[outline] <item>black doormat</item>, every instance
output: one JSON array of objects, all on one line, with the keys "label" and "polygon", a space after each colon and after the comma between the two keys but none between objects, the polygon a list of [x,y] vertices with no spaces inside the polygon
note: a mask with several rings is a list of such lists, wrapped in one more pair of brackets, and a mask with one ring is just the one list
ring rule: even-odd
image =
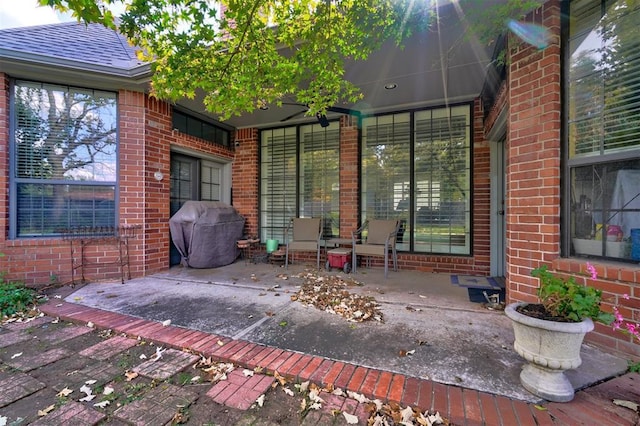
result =
[{"label": "black doormat", "polygon": [[499,298],[498,302],[504,302],[506,297],[505,286],[503,277],[488,277],[464,275],[451,275],[451,283],[460,287],[467,288],[469,299],[471,302],[478,303],[488,302],[489,300],[495,302],[495,295],[497,294]]}]

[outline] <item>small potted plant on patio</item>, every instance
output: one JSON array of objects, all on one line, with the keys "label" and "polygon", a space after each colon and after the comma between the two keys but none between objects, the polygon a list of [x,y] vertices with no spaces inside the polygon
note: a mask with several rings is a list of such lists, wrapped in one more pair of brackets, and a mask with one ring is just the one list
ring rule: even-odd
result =
[{"label": "small potted plant on patio", "polygon": [[[514,347],[517,353],[527,361],[520,375],[521,384],[530,392],[547,400],[557,402],[567,402],[574,398],[574,389],[563,371],[576,368],[581,364],[580,351],[585,334],[594,328],[594,321],[610,324],[613,320],[613,315],[600,310],[602,292],[592,287],[577,283],[574,276],[564,279],[553,274],[544,265],[533,270],[531,275],[540,279],[538,291],[539,303],[514,303],[507,306],[504,313],[512,320],[515,338]],[[587,270],[595,280],[597,276],[595,268],[587,262]]]}]

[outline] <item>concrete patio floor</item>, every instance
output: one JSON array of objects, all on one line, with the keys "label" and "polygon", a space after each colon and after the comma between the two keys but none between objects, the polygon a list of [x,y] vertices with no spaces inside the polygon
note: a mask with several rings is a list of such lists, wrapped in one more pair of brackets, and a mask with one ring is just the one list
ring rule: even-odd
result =
[{"label": "concrete patio floor", "polygon": [[[83,285],[65,298],[67,302],[160,322],[170,320],[172,325],[351,364],[488,393],[530,403],[542,402],[520,386],[519,375],[523,362],[513,349],[513,334],[510,321],[502,311],[489,310],[482,304],[469,302],[466,289],[451,284],[451,275],[411,271],[389,272],[389,278],[385,279],[381,268],[359,268],[358,274],[340,275],[363,284],[349,287],[350,292],[371,296],[380,302],[385,323],[373,321],[355,323],[291,300],[303,281],[297,276],[313,270],[309,265],[290,265],[287,270],[277,265],[239,262],[216,269],[192,269],[179,266],[162,273],[125,282],[101,282]],[[577,390],[624,373],[628,365],[625,360],[585,344],[582,351],[583,365],[567,374]],[[316,270],[320,275],[339,273]],[[413,355],[401,356],[413,350]]]}]

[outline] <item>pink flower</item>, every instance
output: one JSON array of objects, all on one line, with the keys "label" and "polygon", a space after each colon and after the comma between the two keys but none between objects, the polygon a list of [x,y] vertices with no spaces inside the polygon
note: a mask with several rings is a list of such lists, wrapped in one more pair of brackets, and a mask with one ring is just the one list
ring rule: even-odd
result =
[{"label": "pink flower", "polygon": [[587,270],[591,276],[591,277],[593,280],[597,279],[597,273],[596,269],[593,265],[588,262],[587,261],[586,266]]},{"label": "pink flower", "polygon": [[629,300],[629,295],[627,294],[623,294],[623,295],[622,297],[627,300]]}]

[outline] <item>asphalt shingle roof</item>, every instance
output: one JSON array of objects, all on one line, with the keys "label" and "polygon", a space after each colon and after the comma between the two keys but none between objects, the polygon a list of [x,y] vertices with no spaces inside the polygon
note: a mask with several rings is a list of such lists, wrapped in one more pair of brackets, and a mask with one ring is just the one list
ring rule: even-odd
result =
[{"label": "asphalt shingle roof", "polygon": [[0,47],[6,53],[12,51],[23,54],[31,54],[43,57],[50,57],[55,61],[64,60],[87,63],[96,66],[110,67],[128,70],[145,64],[137,59],[135,49],[129,45],[126,38],[116,31],[106,28],[99,24],[89,24],[70,22],[66,23],[7,29],[0,30]]}]

